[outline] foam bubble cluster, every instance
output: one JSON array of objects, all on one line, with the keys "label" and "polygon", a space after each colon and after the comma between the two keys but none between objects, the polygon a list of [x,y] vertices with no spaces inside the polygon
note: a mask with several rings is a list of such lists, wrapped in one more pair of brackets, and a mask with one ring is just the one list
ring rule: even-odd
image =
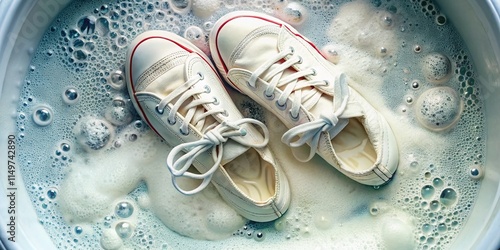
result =
[{"label": "foam bubble cluster", "polygon": [[86,117],[75,127],[76,131],[75,134],[77,135],[78,141],[85,149],[94,150],[98,150],[106,146],[111,141],[114,136],[114,130],[112,126],[106,121],[91,117]]},{"label": "foam bubble cluster", "polygon": [[450,78],[452,70],[452,65],[450,59],[446,56],[440,53],[431,53],[424,58],[423,63],[422,70],[425,77],[428,81],[435,83],[440,83],[444,82]]},{"label": "foam bubble cluster", "polygon": [[422,125],[432,130],[437,131],[448,129],[455,125],[460,117],[463,108],[461,100],[456,91],[448,87],[435,87],[437,88],[432,88],[423,93],[419,98],[416,105],[417,113],[417,118]]}]

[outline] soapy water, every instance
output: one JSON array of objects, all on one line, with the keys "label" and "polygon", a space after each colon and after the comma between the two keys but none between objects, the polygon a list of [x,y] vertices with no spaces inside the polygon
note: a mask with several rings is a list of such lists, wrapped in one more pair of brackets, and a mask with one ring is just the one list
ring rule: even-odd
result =
[{"label": "soapy water", "polygon": [[[108,2],[96,0],[74,3],[61,13],[45,34],[29,68],[19,105],[17,118],[21,172],[40,220],[58,248],[87,249],[148,248],[152,249],[239,248],[280,248],[303,247],[353,249],[443,249],[454,240],[467,218],[484,175],[483,160],[485,144],[481,89],[462,41],[436,5],[427,0],[411,0],[404,3],[382,0],[329,3],[319,1],[303,2],[299,1],[183,0],[154,1],[142,0]],[[196,196],[183,196],[173,188],[165,162],[170,147],[153,133],[134,111],[125,89],[124,65],[127,46],[141,32],[152,29],[168,30],[183,36],[205,52],[209,53],[207,37],[213,25],[223,14],[239,9],[254,10],[271,14],[292,24],[319,47],[325,57],[340,68],[353,80],[352,85],[386,117],[396,135],[400,150],[400,164],[393,181],[382,187],[367,187],[351,181],[330,167],[319,156],[306,163],[298,163],[279,139],[286,129],[282,123],[254,102],[228,89],[243,114],[267,123],[271,134],[270,146],[287,175],[292,188],[292,204],[284,217],[270,223],[257,223],[246,221],[224,202],[212,185]],[[185,185],[197,185],[186,180]]]}]

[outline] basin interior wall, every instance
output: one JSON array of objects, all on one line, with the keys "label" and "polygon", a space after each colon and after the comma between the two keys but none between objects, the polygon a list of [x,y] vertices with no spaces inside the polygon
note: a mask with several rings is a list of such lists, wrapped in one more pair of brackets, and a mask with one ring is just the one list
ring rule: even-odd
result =
[{"label": "basin interior wall", "polygon": [[[486,113],[487,141],[487,148],[485,166],[485,175],[480,188],[476,203],[464,228],[452,244],[450,249],[498,249],[500,245],[500,169],[499,163],[500,135],[496,130],[500,123],[500,16],[500,0],[435,0],[441,9],[463,37],[473,58],[479,81],[484,85],[484,97]],[[7,159],[6,139],[9,134],[15,134],[16,130],[14,123],[20,90],[33,53],[41,37],[57,15],[72,0],[45,0],[33,1],[11,0],[0,0],[0,48],[0,150],[0,159]],[[51,249],[55,248],[49,237],[38,220],[18,171],[16,176],[17,196],[17,213],[16,222],[17,226],[16,243],[13,244],[6,240],[7,204],[0,201],[0,236],[7,249],[44,249]],[[6,161],[1,161],[0,166],[0,193],[2,201],[7,194]]]}]

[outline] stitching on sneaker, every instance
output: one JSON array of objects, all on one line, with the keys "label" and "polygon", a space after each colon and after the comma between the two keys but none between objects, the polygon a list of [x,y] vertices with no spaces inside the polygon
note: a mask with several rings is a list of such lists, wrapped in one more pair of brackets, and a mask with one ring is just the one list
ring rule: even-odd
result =
[{"label": "stitching on sneaker", "polygon": [[143,72],[136,82],[137,82],[136,91],[142,91],[147,87],[154,81],[166,72],[176,66],[183,64],[185,60],[184,59],[185,56],[189,55],[189,53],[184,51],[180,51],[171,54],[161,59],[156,62],[150,67]]},{"label": "stitching on sneaker", "polygon": [[249,33],[243,40],[234,50],[229,59],[230,62],[233,63],[235,62],[236,58],[240,57],[242,52],[247,46],[248,44],[256,38],[266,35],[278,35],[280,30],[280,27],[269,25],[271,26],[264,26],[256,29]]}]

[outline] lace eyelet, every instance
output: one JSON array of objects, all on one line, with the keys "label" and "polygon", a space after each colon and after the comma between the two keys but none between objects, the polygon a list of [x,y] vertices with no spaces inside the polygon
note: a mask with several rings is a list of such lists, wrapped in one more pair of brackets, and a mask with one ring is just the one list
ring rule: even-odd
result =
[{"label": "lace eyelet", "polygon": [[297,115],[298,116],[295,116],[293,115],[291,109],[289,112],[289,115],[292,121],[295,121],[299,120],[300,115],[299,114],[298,112]]},{"label": "lace eyelet", "polygon": [[158,105],[156,105],[155,109],[158,114],[162,115],[164,112],[164,110],[160,110]]},{"label": "lace eyelet", "polygon": [[293,54],[295,52],[294,47],[290,46],[289,47],[290,53]]},{"label": "lace eyelet", "polygon": [[176,121],[175,117],[173,121],[172,121],[169,119],[167,119],[168,123],[171,125],[175,125],[177,121]]},{"label": "lace eyelet", "polygon": [[224,115],[222,116],[229,117],[229,112],[228,114],[227,110],[223,110],[225,111],[221,114]]},{"label": "lace eyelet", "polygon": [[285,110],[287,106],[287,105],[286,101],[284,104],[280,104],[278,99],[275,103],[278,109],[283,110]]},{"label": "lace eyelet", "polygon": [[204,86],[205,90],[205,93],[210,93],[211,92],[211,88],[207,85]]},{"label": "lace eyelet", "polygon": [[211,102],[215,105],[218,105],[219,104],[219,100],[215,97],[213,98],[213,102]]},{"label": "lace eyelet", "polygon": [[256,87],[251,85],[249,81],[246,81],[247,86],[252,89],[256,89]]},{"label": "lace eyelet", "polygon": [[312,72],[311,71],[311,75],[316,76],[317,73],[315,69],[313,68],[311,68]]},{"label": "lace eyelet", "polygon": [[268,100],[273,100],[275,97],[274,91],[273,93],[270,94],[272,95],[267,95],[265,91],[263,93],[264,97]]},{"label": "lace eyelet", "polygon": [[198,77],[199,75],[199,80],[203,80],[204,79],[204,75],[200,72],[197,72]]},{"label": "lace eyelet", "polygon": [[325,86],[329,86],[330,84],[331,83],[327,80],[324,80],[325,84]]},{"label": "lace eyelet", "polygon": [[180,133],[185,136],[189,135],[189,130],[188,128],[186,132],[185,132],[181,129],[183,128],[179,129]]},{"label": "lace eyelet", "polygon": [[297,63],[300,64],[304,63],[303,62],[303,58],[300,56],[298,56],[299,60]]}]

